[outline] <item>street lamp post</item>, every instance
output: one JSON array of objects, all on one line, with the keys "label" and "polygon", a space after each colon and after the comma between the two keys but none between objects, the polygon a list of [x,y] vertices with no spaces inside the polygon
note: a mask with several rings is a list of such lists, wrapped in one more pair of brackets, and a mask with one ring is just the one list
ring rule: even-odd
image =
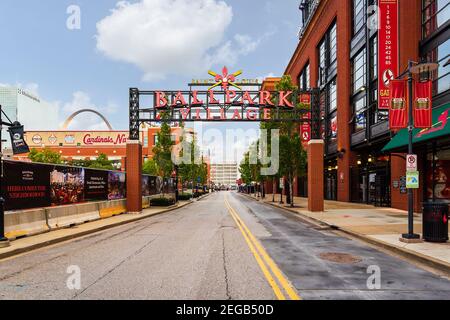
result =
[{"label": "street lamp post", "polygon": [[[428,73],[437,69],[439,64],[433,63],[418,63],[413,61],[409,61],[407,73],[408,77],[408,154],[413,154],[413,132],[414,128],[413,111],[413,74],[419,74],[424,71]],[[414,233],[414,196],[413,189],[408,188],[408,233],[402,234],[402,239],[415,241],[420,239],[420,235]]]},{"label": "street lamp post", "polygon": [[[413,118],[413,96],[412,98],[413,90],[413,76],[411,70],[414,62],[410,61],[408,63],[408,105],[409,103],[408,110],[408,154],[413,154],[413,131],[414,127]],[[408,233],[402,235],[403,240],[404,239],[412,240],[416,239],[420,239],[420,235],[414,233],[414,196],[413,189],[408,188]]]}]

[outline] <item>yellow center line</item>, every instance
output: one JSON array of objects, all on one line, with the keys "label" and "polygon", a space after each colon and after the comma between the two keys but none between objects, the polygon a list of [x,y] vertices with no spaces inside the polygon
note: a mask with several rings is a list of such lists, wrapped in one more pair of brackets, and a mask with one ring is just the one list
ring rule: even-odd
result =
[{"label": "yellow center line", "polygon": [[233,219],[240,230],[246,242],[254,256],[264,275],[269,284],[272,288],[278,300],[287,300],[276,282],[272,276],[256,250],[254,246],[247,235],[238,219],[236,217],[231,208],[225,199],[225,202]]},{"label": "yellow center line", "polygon": [[262,258],[269,267],[285,291],[292,300],[299,300],[301,299],[291,284],[288,280],[283,274],[279,268],[273,260],[269,255],[264,248],[254,236],[242,220],[236,211],[232,208],[227,199],[224,200],[228,208],[234,219],[239,222],[238,226],[242,226],[243,230],[244,237],[248,237],[250,241],[257,249]]}]

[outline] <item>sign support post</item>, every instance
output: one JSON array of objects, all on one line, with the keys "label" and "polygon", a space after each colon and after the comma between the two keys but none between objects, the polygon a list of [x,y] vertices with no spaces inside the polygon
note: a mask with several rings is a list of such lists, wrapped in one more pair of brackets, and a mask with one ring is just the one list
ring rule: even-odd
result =
[{"label": "sign support post", "polygon": [[10,242],[9,241],[5,236],[4,219],[5,221],[4,208],[4,203],[5,201],[3,197],[2,183],[3,177],[3,157],[2,136],[3,127],[2,114],[2,107],[0,104],[0,163],[0,217],[0,248],[2,248],[10,246]]}]

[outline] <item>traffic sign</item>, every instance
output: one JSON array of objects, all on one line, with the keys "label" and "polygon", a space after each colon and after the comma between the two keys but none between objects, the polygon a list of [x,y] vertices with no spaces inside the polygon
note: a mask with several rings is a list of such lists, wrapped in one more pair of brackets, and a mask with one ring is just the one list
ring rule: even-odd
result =
[{"label": "traffic sign", "polygon": [[419,187],[419,172],[417,171],[409,171],[408,173],[407,171],[406,182],[406,187],[409,189],[418,189]]},{"label": "traffic sign", "polygon": [[417,155],[413,154],[408,154],[406,158],[406,171],[417,171]]}]

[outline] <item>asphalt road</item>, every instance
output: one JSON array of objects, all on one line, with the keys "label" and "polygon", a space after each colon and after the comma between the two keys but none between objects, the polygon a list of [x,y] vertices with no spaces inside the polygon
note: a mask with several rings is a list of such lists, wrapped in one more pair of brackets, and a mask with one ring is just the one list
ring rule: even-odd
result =
[{"label": "asphalt road", "polygon": [[[108,230],[4,260],[0,262],[0,299],[234,299],[424,299],[450,299],[450,281],[423,270],[403,260],[378,251],[357,240],[351,240],[328,230],[319,230],[316,226],[300,221],[291,214],[231,192],[221,192],[172,212]],[[372,286],[377,283],[368,269],[376,274],[379,270],[380,288]]]}]

